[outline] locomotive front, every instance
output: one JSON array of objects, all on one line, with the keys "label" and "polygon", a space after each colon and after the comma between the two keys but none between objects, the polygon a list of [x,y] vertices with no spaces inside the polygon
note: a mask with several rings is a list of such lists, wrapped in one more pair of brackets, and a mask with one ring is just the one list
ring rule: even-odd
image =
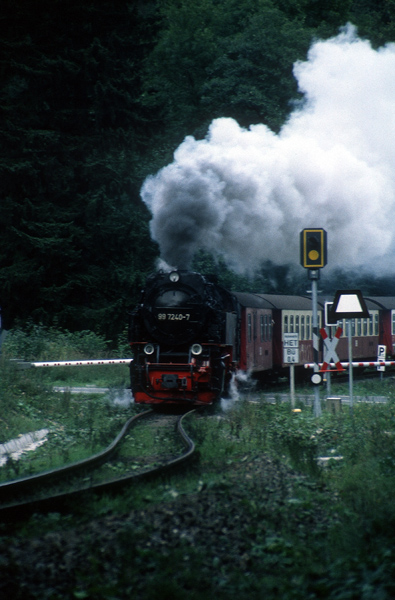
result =
[{"label": "locomotive front", "polygon": [[131,316],[129,339],[134,358],[131,367],[131,387],[136,403],[153,404],[167,403],[209,405],[225,392],[230,380],[237,353],[236,343],[238,323],[237,306],[232,295],[224,289],[200,274],[187,271],[178,270],[168,273],[160,272],[148,278],[140,303]]}]

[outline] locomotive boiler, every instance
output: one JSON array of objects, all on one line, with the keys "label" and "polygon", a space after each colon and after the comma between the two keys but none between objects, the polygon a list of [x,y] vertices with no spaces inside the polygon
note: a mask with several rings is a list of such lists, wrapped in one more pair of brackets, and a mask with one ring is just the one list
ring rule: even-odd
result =
[{"label": "locomotive boiler", "polygon": [[136,403],[147,404],[158,404],[167,403],[209,405],[226,392],[239,357],[240,321],[237,302],[234,296],[211,279],[198,273],[181,270],[169,272],[160,272],[148,278],[138,306],[130,316],[129,341],[134,358],[130,368],[132,392]]}]

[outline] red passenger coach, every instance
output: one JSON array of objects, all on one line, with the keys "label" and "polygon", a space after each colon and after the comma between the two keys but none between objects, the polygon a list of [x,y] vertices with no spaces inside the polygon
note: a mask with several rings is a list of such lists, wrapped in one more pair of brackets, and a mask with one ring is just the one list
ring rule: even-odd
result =
[{"label": "red passenger coach", "polygon": [[273,329],[272,306],[265,298],[257,294],[245,293],[234,293],[240,308],[240,358],[238,366],[240,370],[253,373],[271,370],[273,366],[273,353],[272,349],[273,335]]},{"label": "red passenger coach", "polygon": [[[288,369],[289,365],[283,362],[283,346],[284,334],[289,333],[297,333],[299,337],[299,367],[307,362],[312,362],[313,358],[312,337],[313,337],[312,318],[312,301],[310,297],[285,295],[270,295],[266,294],[261,296],[267,300],[272,305],[273,317],[273,365],[276,372],[280,374],[285,368]],[[319,327],[321,326],[323,305],[319,303]]]},{"label": "red passenger coach", "polygon": [[388,297],[369,297],[364,299],[369,303],[368,307],[370,311],[370,305],[374,306],[378,314],[378,343],[386,346],[387,357],[391,359],[395,357],[395,296],[390,296]]},{"label": "red passenger coach", "polygon": [[[284,333],[297,333],[299,338],[299,362],[296,366],[302,367],[304,363],[313,361],[312,335],[312,302],[310,297],[285,295],[233,293],[241,307],[240,354],[239,368],[260,378],[267,376],[287,374],[289,365],[283,362],[283,345]],[[319,304],[319,326],[321,328],[323,303]]]}]

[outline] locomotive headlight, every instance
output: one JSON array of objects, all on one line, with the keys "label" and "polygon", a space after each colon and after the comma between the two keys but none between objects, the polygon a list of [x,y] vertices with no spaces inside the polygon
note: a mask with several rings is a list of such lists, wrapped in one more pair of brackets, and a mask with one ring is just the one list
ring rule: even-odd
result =
[{"label": "locomotive headlight", "polygon": [[177,274],[175,271],[170,273],[169,278],[172,283],[174,283],[178,282],[180,277],[178,272]]},{"label": "locomotive headlight", "polygon": [[144,349],[144,353],[147,355],[152,355],[154,353],[155,349],[154,345],[149,343],[145,345]]},{"label": "locomotive headlight", "polygon": [[191,348],[191,351],[194,356],[197,356],[201,354],[203,350],[202,346],[201,345],[196,343],[197,344],[193,344]]}]

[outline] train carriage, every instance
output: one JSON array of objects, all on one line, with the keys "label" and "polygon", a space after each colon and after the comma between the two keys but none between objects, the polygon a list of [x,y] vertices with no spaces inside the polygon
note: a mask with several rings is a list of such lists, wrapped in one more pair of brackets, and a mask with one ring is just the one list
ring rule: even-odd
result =
[{"label": "train carriage", "polygon": [[272,338],[273,324],[272,307],[270,303],[259,295],[251,293],[233,293],[240,307],[240,357],[238,365],[239,369],[250,373],[254,373],[271,370],[273,366]]},{"label": "train carriage", "polygon": [[371,303],[375,308],[378,316],[375,318],[375,324],[377,320],[378,338],[378,343],[386,346],[387,357],[394,360],[395,354],[395,296],[381,297],[371,297],[365,298],[366,301]]},{"label": "train carriage", "polygon": [[[313,334],[312,317],[312,305],[311,298],[303,296],[279,295],[274,295],[264,294],[260,296],[264,298],[272,305],[273,317],[273,361],[274,369],[279,372],[290,366],[283,361],[283,350],[284,334],[289,333],[297,333],[299,338],[299,366],[305,363],[313,361],[312,338]],[[318,321],[320,327],[322,320],[322,304],[319,305]]]}]

